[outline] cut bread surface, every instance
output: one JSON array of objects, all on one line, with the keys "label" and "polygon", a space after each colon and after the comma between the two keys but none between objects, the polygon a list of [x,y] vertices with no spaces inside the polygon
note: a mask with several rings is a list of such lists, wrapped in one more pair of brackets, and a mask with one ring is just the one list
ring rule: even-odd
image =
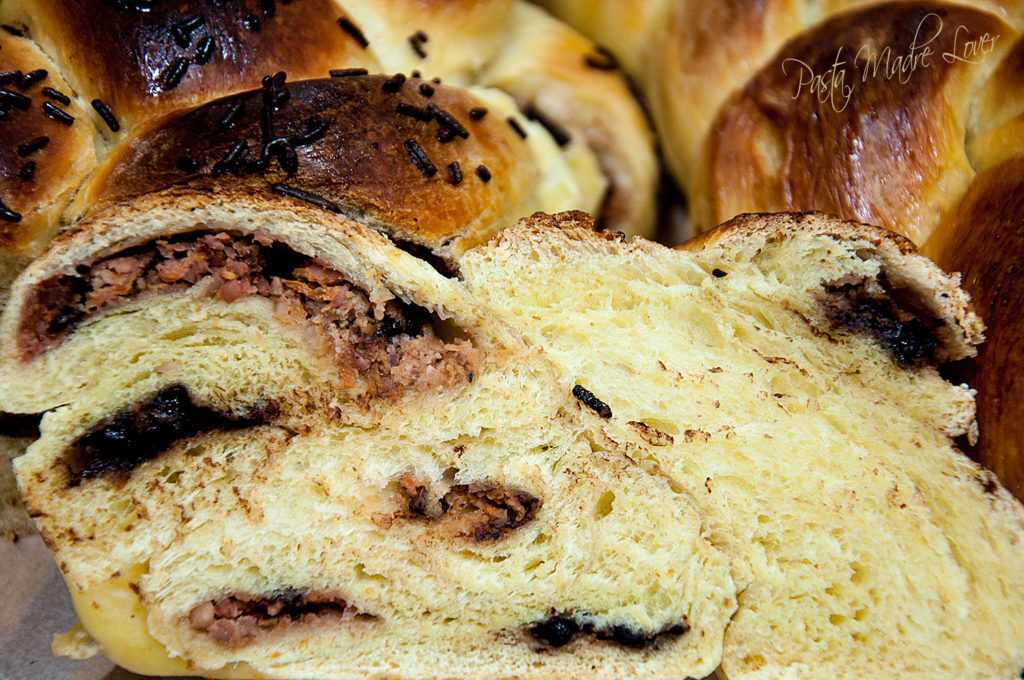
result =
[{"label": "cut bread surface", "polygon": [[[137,672],[235,677],[685,677],[775,678],[804,676],[1017,677],[1024,666],[1024,628],[1013,617],[1024,601],[1024,510],[992,477],[955,451],[953,437],[975,434],[972,391],[943,381],[935,366],[971,353],[983,331],[954,280],[883,231],[815,215],[747,216],[684,251],[593,233],[583,214],[536,215],[459,259],[460,279],[448,278],[353,221],[292,204],[189,204],[181,196],[98,217],[56,245],[18,280],[3,323],[4,411],[45,411],[41,437],[15,465],[25,500],[66,576],[85,626],[112,659]],[[235,259],[203,269],[194,285],[170,285],[98,304],[60,339],[32,356],[24,353],[19,329],[39,287],[57,275],[91,277],[97,268],[149,243],[197,243],[197,228],[229,248],[281,242],[303,257],[267,276],[318,290],[345,283],[382,307],[353,346],[412,341],[429,332],[466,359],[448,381],[383,392],[372,389],[373,363],[358,365],[281,312],[254,272],[265,260],[248,260],[254,293],[218,297]],[[384,326],[389,302],[423,310],[430,322]],[[126,461],[112,443],[127,438],[147,452]]]}]

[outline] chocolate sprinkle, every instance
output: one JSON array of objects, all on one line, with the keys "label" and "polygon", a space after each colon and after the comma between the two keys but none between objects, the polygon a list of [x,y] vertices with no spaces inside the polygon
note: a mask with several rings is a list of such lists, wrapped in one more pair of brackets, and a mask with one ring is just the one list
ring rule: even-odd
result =
[{"label": "chocolate sprinkle", "polygon": [[608,404],[598,399],[592,392],[577,384],[572,388],[572,395],[585,405],[596,412],[602,419],[610,419],[612,416],[612,411]]},{"label": "chocolate sprinkle", "polygon": [[361,30],[346,17],[342,17],[337,20],[337,22],[340,28],[350,35],[362,48],[366,48],[369,44]]},{"label": "chocolate sprinkle", "polygon": [[0,27],[10,34],[16,36],[21,37],[25,36],[23,30],[19,29],[14,26],[7,24],[2,24]]},{"label": "chocolate sprinkle", "polygon": [[397,92],[406,81],[406,76],[402,73],[396,73],[381,85],[381,89],[386,92],[391,93]]},{"label": "chocolate sprinkle", "polygon": [[208,63],[212,56],[215,45],[214,39],[210,36],[205,36],[199,43],[194,58],[194,63],[201,65]]},{"label": "chocolate sprinkle", "polygon": [[212,173],[215,177],[230,172],[237,170],[239,162],[248,149],[248,141],[242,140],[230,148],[226,154],[213,166]]},{"label": "chocolate sprinkle", "polygon": [[200,27],[205,24],[205,19],[200,15],[196,15],[185,21],[177,21],[172,23],[170,27],[170,33],[177,44],[182,48],[186,48],[190,46],[192,33]]},{"label": "chocolate sprinkle", "polygon": [[410,138],[405,141],[404,145],[413,162],[425,177],[432,177],[437,173],[437,169],[430,160],[425,152],[415,139]]},{"label": "chocolate sprinkle", "polygon": [[469,132],[452,114],[438,107],[432,102],[427,105],[427,109],[441,126],[450,130],[455,134],[464,139],[469,138]]},{"label": "chocolate sprinkle", "polygon": [[424,96],[429,98],[433,96],[435,91],[433,87],[426,83],[421,83],[418,89],[420,93]]},{"label": "chocolate sprinkle", "polygon": [[50,138],[46,136],[40,136],[26,142],[17,145],[17,149],[18,155],[22,157],[26,157],[43,148],[49,143]]},{"label": "chocolate sprinkle", "polygon": [[52,99],[65,106],[70,105],[71,99],[63,93],[54,89],[45,86],[41,91],[42,94]]},{"label": "chocolate sprinkle", "polygon": [[271,140],[265,144],[262,150],[261,158],[266,161],[276,156],[283,170],[289,174],[293,174],[297,171],[298,163],[297,155],[293,146],[287,138],[279,137]]},{"label": "chocolate sprinkle", "polygon": [[299,147],[311,144],[321,139],[329,128],[329,124],[315,117],[311,117],[306,120],[307,131],[301,135],[289,138],[289,141],[293,147]]},{"label": "chocolate sprinkle", "polygon": [[60,109],[50,102],[44,102],[41,107],[45,114],[52,119],[67,126],[71,126],[74,122],[74,118],[66,112]]},{"label": "chocolate sprinkle", "polygon": [[48,72],[44,69],[37,69],[25,74],[18,84],[19,89],[25,90],[31,87],[48,76]]},{"label": "chocolate sprinkle", "polygon": [[1,200],[0,203],[0,220],[17,223],[21,221],[22,215],[9,209]]},{"label": "chocolate sprinkle", "polygon": [[487,167],[481,164],[476,169],[476,173],[480,179],[484,182],[489,182],[492,176],[491,173]]},{"label": "chocolate sprinkle", "polygon": [[260,0],[261,9],[264,15],[268,17],[274,16],[276,9],[275,5],[274,0]]},{"label": "chocolate sprinkle", "polygon": [[178,86],[185,75],[190,64],[190,60],[181,56],[169,65],[160,76],[161,85],[164,90],[171,90]]},{"label": "chocolate sprinkle", "polygon": [[469,110],[469,115],[472,120],[479,120],[483,118],[488,113],[488,109],[484,107],[475,107]]},{"label": "chocolate sprinkle", "polygon": [[18,174],[20,179],[26,181],[31,179],[34,174],[37,165],[35,161],[27,161],[20,169]]},{"label": "chocolate sprinkle", "polygon": [[428,41],[428,37],[422,30],[418,30],[414,35],[408,37],[408,41],[416,54],[422,59],[428,57],[422,46]]},{"label": "chocolate sprinkle", "polygon": [[424,122],[432,120],[434,116],[426,107],[420,107],[403,102],[396,105],[395,111],[402,115],[408,116]]},{"label": "chocolate sprinkle", "polygon": [[24,110],[28,109],[31,104],[31,100],[27,97],[19,93],[5,89],[0,89],[0,105],[12,106],[16,108]]},{"label": "chocolate sprinkle", "polygon": [[107,105],[99,99],[94,99],[91,103],[92,106],[112,132],[117,132],[121,129],[119,123]]},{"label": "chocolate sprinkle", "polygon": [[8,71],[0,72],[0,85],[14,84],[20,81],[22,77],[22,72],[19,70]]},{"label": "chocolate sprinkle", "polygon": [[244,100],[240,99],[232,103],[228,110],[217,123],[218,130],[223,131],[227,131],[232,128],[244,113],[245,109],[245,104]]},{"label": "chocolate sprinkle", "polygon": [[518,121],[514,117],[510,116],[505,120],[521,138],[526,139],[527,135],[526,131],[522,128]]},{"label": "chocolate sprinkle", "polygon": [[247,14],[243,19],[243,24],[248,31],[252,32],[260,32],[262,27],[259,18],[252,14]]},{"label": "chocolate sprinkle", "polygon": [[360,76],[368,75],[368,70],[364,68],[345,68],[343,69],[333,69],[329,71],[330,76],[338,78]]},{"label": "chocolate sprinkle", "polygon": [[530,105],[524,112],[528,118],[537,122],[547,129],[556,143],[560,147],[564,147],[570,143],[571,139],[571,135],[560,125],[542,113],[534,107]]},{"label": "chocolate sprinkle", "polygon": [[341,208],[336,204],[320,196],[285,184],[277,183],[271,185],[271,190],[277,194],[298,199],[335,213],[341,213]]},{"label": "chocolate sprinkle", "polygon": [[585,64],[590,67],[595,69],[608,71],[617,70],[620,66],[619,62],[613,53],[603,46],[594,46],[595,53],[591,54],[585,55],[584,60]]},{"label": "chocolate sprinkle", "polygon": [[454,187],[462,183],[463,177],[459,163],[456,161],[448,165],[447,169],[449,177],[449,181]]}]

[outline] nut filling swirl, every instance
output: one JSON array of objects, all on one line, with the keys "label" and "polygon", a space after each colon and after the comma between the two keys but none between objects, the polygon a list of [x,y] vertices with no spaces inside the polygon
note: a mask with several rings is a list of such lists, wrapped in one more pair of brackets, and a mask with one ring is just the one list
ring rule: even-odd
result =
[{"label": "nut filling swirl", "polygon": [[40,282],[29,294],[18,335],[24,361],[30,360],[64,341],[90,315],[143,294],[181,291],[194,287],[198,294],[230,303],[253,294],[273,300],[275,317],[283,323],[302,327],[306,338],[335,361],[347,390],[364,381],[361,392],[370,397],[396,398],[410,390],[446,388],[470,381],[479,364],[479,353],[465,337],[442,337],[451,333],[437,317],[424,308],[393,298],[377,299],[346,280],[323,260],[300,254],[283,243],[265,235],[243,235],[222,231],[189,233],[153,241],[79,267],[74,275],[60,274]]},{"label": "nut filling swirl", "polygon": [[240,648],[254,641],[261,632],[284,631],[297,626],[308,627],[322,627],[345,623],[368,623],[379,620],[377,616],[362,612],[341,597],[314,593],[288,591],[268,596],[258,596],[238,593],[203,602],[193,607],[188,614],[188,622],[193,630],[205,633],[215,642],[226,647]]}]

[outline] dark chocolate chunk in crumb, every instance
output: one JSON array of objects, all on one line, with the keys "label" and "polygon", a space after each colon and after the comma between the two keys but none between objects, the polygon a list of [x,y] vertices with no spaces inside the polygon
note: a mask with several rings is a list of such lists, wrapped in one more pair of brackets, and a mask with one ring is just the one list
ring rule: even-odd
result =
[{"label": "dark chocolate chunk in crumb", "polygon": [[565,646],[575,637],[581,633],[580,626],[574,618],[567,616],[552,616],[526,628],[527,632],[535,639],[550,647],[557,648]]},{"label": "dark chocolate chunk in crumb", "polygon": [[526,632],[535,640],[543,645],[538,651],[564,647],[578,637],[587,636],[597,641],[610,642],[627,649],[638,651],[650,648],[656,648],[689,632],[690,628],[686,623],[671,624],[657,631],[645,631],[622,625],[599,627],[580,616],[567,613],[553,614],[543,620],[525,627]]},{"label": "dark chocolate chunk in crumb", "polygon": [[723,270],[718,268],[714,268],[712,271],[713,276],[717,278],[721,278],[727,276],[727,272],[723,271]]},{"label": "dark chocolate chunk in crumb", "polygon": [[145,402],[115,415],[100,423],[72,443],[68,455],[68,463],[71,475],[69,485],[75,486],[88,479],[107,475],[123,479],[137,466],[157,456],[176,442],[196,435],[204,431],[240,429],[266,423],[277,415],[277,408],[270,404],[250,408],[238,414],[219,410],[197,404],[183,385],[172,385],[162,390]]},{"label": "dark chocolate chunk in crumb", "polygon": [[612,411],[609,405],[599,399],[591,392],[577,383],[572,390],[572,394],[582,403],[597,413],[601,418],[608,419],[612,418]]}]

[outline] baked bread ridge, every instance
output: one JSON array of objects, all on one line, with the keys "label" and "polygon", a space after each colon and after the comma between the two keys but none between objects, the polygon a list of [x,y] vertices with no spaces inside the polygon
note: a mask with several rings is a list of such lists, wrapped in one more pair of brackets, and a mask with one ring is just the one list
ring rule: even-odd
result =
[{"label": "baked bread ridge", "polygon": [[[681,252],[641,241],[626,244],[587,232],[585,215],[526,220],[461,258],[460,270],[469,289],[542,350],[568,380],[583,386],[611,410],[603,434],[623,446],[662,443],[643,454],[649,464],[699,500],[712,544],[728,554],[740,602],[727,630],[721,674],[727,678],[858,677],[1018,677],[1024,665],[1024,630],[1013,616],[1024,600],[1024,581],[1020,572],[1024,510],[996,479],[957,451],[951,438],[972,432],[974,409],[971,390],[945,382],[933,367],[902,366],[877,340],[832,329],[813,308],[822,304],[821,283],[847,277],[870,279],[881,271],[919,283],[924,266],[922,293],[940,298],[920,308],[941,309],[946,305],[940,271],[879,230],[821,215],[766,218],[751,215]],[[949,353],[979,340],[977,318],[953,315]]]},{"label": "baked bread ridge", "polygon": [[[88,386],[89,381],[80,382],[87,366],[96,372],[90,380],[99,380],[109,372],[103,366],[103,358],[75,353],[79,376],[58,369],[64,361],[53,357],[71,345],[60,341],[28,359],[19,335],[24,328],[24,316],[34,288],[58,275],[76,276],[75,268],[113,257],[158,238],[193,232],[265,233],[312,257],[331,258],[332,264],[373,299],[395,296],[411,303],[426,295],[437,307],[430,310],[458,325],[475,316],[473,304],[453,281],[442,276],[423,260],[406,256],[384,236],[343,217],[290,197],[257,195],[220,186],[213,201],[206,193],[188,188],[174,188],[140,197],[94,214],[52,242],[46,253],[26,268],[12,286],[11,301],[0,322],[4,339],[0,344],[0,355],[3,361],[3,405],[0,410],[18,413],[40,412],[61,403],[61,394],[71,395]],[[510,337],[500,326],[483,322],[473,325],[503,339]],[[139,300],[129,295],[126,304],[138,306]],[[110,306],[98,310],[99,318],[109,312]],[[117,353],[119,343],[112,343],[108,351]]]},{"label": "baked bread ridge", "polygon": [[[156,122],[125,140],[101,165],[78,194],[68,212],[70,219],[129,198],[177,185],[203,186],[211,181],[264,192],[297,192],[389,234],[393,238],[426,249],[451,264],[459,253],[493,235],[500,227],[537,210],[556,211],[573,207],[597,212],[608,185],[589,146],[581,141],[560,147],[544,127],[521,114],[514,100],[499,89],[472,87],[464,90],[413,77],[398,82],[390,75],[356,75],[338,78],[268,83],[268,87],[214,100]],[[284,142],[268,153],[267,116],[274,136]],[[268,92],[285,100],[279,107],[267,104]],[[511,120],[523,131],[523,137],[507,122]],[[473,112],[488,111],[476,120]],[[412,157],[414,147],[422,160]]]},{"label": "baked bread ridge", "polygon": [[[102,309],[35,360],[44,370],[28,377],[4,367],[5,398],[30,383],[67,381],[34,397],[46,413],[39,438],[15,464],[25,501],[73,592],[83,623],[115,661],[137,672],[252,677],[424,677],[568,677],[590,667],[598,678],[707,676],[720,662],[725,627],[735,607],[735,591],[724,555],[706,541],[698,504],[633,459],[623,448],[595,436],[595,414],[583,410],[540,351],[524,346],[517,334],[452,280],[358,224],[281,197],[276,204],[228,195],[220,205],[172,191],[98,214],[56,241],[20,278],[2,326],[6,335],[18,334],[17,316],[35,285],[54,274],[154,236],[194,228],[254,230],[303,250],[368,289],[406,296],[460,327],[480,354],[472,377],[450,387],[349,402],[315,343],[277,323],[271,304],[254,295],[227,303],[182,290],[162,291]],[[192,417],[206,426],[170,440],[147,458],[107,465],[96,437],[182,388],[199,407],[215,409],[222,422],[210,425],[205,411]],[[90,358],[107,372],[82,370]],[[116,331],[118,347],[102,340]]]},{"label": "baked bread ridge", "polygon": [[[10,249],[34,256],[57,231],[90,207],[83,197],[70,213],[64,211],[83,179],[109,151],[115,158],[130,150],[131,141],[167,117],[212,100],[255,89],[269,76],[285,72],[292,82],[362,72],[412,79],[425,99],[417,114],[422,116],[436,86],[442,79],[456,88],[492,88],[484,78],[487,64],[513,58],[515,51],[529,47],[534,68],[504,79],[517,101],[510,112],[507,100],[495,105],[494,115],[511,120],[526,137],[557,140],[557,150],[547,150],[542,175],[559,163],[569,166],[588,195],[569,197],[579,186],[548,187],[548,194],[562,193],[563,201],[529,204],[508,220],[542,210],[605,209],[609,227],[636,234],[652,234],[657,166],[651,134],[619,73],[588,65],[587,56],[597,48],[557,20],[522,9],[522,0],[491,0],[475,3],[423,3],[407,0],[377,3],[312,0],[300,4],[263,2],[258,9],[245,2],[199,6],[185,0],[146,4],[85,0],[67,2],[6,0],[0,8],[0,24],[7,27],[0,71],[14,88],[0,105],[11,117],[4,131],[20,136],[5,147],[12,153],[17,145],[49,134],[54,140],[40,155],[36,177],[7,187],[0,201],[24,219],[18,223],[0,222],[0,258]],[[535,32],[539,37],[526,45],[519,40],[502,41],[510,30]],[[288,100],[278,83],[273,94],[274,109]],[[256,155],[273,140],[265,135],[246,140],[259,145]],[[458,175],[440,165],[437,182]],[[593,106],[604,109],[601,125],[594,125]],[[285,145],[278,143],[269,155],[286,154]],[[601,177],[590,177],[597,154]],[[533,95],[539,83],[545,93],[542,101]],[[216,122],[231,129],[232,116]],[[29,63],[21,59],[26,48],[33,56]],[[38,96],[49,85],[57,94]],[[55,154],[66,145],[76,153]],[[461,169],[470,179],[476,166]],[[32,110],[21,111],[27,95]],[[565,78],[567,68],[579,77]]]},{"label": "baked bread ridge", "polygon": [[[19,259],[37,254],[57,232],[61,214],[82,180],[96,166],[98,149],[102,150],[102,140],[89,121],[88,116],[51,60],[29,39],[5,32],[0,35],[0,69],[5,75],[3,109],[0,130],[0,170],[4,179],[0,214],[0,309],[8,285],[5,269],[18,266]],[[45,105],[56,106],[59,102],[53,97],[67,97],[68,103],[59,107],[78,124],[66,125],[49,115]]]}]

